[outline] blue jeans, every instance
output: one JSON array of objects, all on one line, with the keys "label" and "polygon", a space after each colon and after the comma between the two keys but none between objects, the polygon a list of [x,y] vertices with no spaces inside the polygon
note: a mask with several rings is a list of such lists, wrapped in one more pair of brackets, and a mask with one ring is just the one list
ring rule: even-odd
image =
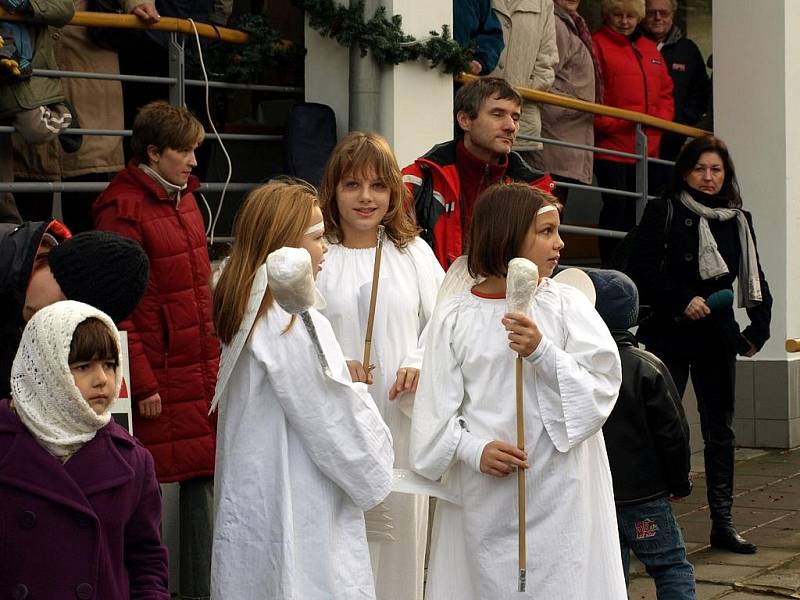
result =
[{"label": "blue jeans", "polygon": [[687,560],[685,546],[676,520],[672,512],[668,498],[665,497],[642,504],[621,506],[616,507],[624,574],[627,585],[629,578],[630,550],[645,565],[647,573],[655,580],[658,600],[695,600],[695,583],[693,567]]}]

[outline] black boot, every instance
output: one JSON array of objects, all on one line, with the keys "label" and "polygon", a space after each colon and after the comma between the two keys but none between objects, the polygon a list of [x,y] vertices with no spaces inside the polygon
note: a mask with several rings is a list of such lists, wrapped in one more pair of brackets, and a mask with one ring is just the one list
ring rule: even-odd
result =
[{"label": "black boot", "polygon": [[753,554],[757,552],[757,547],[743,538],[732,525],[722,526],[718,526],[714,523],[710,535],[710,546],[740,554]]},{"label": "black boot", "polygon": [[733,500],[734,448],[731,440],[731,444],[713,444],[707,443],[704,451],[706,472],[707,494],[712,522],[710,541],[711,546],[737,553],[746,554],[756,553],[757,547],[740,536],[733,526],[731,512]]}]

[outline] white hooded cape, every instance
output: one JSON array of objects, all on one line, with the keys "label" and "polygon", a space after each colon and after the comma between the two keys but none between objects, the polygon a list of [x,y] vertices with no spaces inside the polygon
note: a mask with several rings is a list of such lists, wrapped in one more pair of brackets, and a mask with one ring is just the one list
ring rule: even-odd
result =
[{"label": "white hooded cape", "polygon": [[[357,600],[375,599],[366,538],[363,511],[381,502],[390,491],[393,457],[391,435],[364,386],[352,384],[340,349],[327,320],[314,309],[309,310],[331,370],[331,378],[323,373],[308,333],[299,319],[284,333],[291,316],[275,304],[255,323],[240,352],[223,352],[223,360],[235,361],[217,392],[219,413],[215,484],[215,516],[212,573],[212,597],[218,600]],[[265,288],[264,273],[257,280]],[[261,300],[257,292],[253,304]]]},{"label": "white hooded cape", "polygon": [[[408,473],[408,446],[410,434],[410,414],[415,395],[407,393],[392,401],[388,399],[389,388],[394,384],[398,367],[421,368],[424,348],[422,332],[433,312],[437,293],[444,274],[430,247],[418,237],[401,250],[388,239],[384,242],[374,325],[371,361],[375,366],[370,392],[390,429],[394,440],[395,464],[396,476]],[[393,528],[386,539],[370,538],[370,550],[378,599],[383,600],[422,600],[425,552],[427,539],[428,499],[417,489],[417,494],[393,493],[386,500],[386,512]],[[372,283],[375,248],[351,249],[338,244],[331,244],[323,269],[318,278],[318,287],[328,303],[322,312],[329,320],[347,358],[362,361]]]},{"label": "white hooded cape", "polygon": [[506,310],[506,300],[482,299],[466,290],[440,300],[432,320],[413,414],[410,457],[413,469],[430,479],[442,479],[460,501],[461,507],[441,500],[435,512],[426,596],[426,600],[521,600],[625,600],[627,596],[621,563],[611,477],[601,427],[614,406],[621,381],[621,367],[616,345],[601,319],[584,295],[572,288],[547,279],[538,287],[531,314],[544,336],[536,351],[524,361],[525,444],[530,466],[526,475],[527,531],[527,593],[517,593],[518,530],[517,477],[513,474],[501,479],[479,472],[480,457],[485,444],[494,439],[516,444],[516,419],[514,360],[501,320]]}]

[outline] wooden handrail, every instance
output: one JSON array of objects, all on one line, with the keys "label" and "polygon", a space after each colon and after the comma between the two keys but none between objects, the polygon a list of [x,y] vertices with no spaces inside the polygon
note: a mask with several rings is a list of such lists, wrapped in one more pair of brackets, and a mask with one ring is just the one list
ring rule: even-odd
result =
[{"label": "wooden handrail", "polygon": [[791,353],[800,352],[800,339],[787,339],[785,343],[785,350]]},{"label": "wooden handrail", "polygon": [[[161,17],[160,22],[150,25],[146,25],[136,16],[132,14],[123,15],[119,14],[96,12],[78,11],[68,24],[75,26],[132,29],[143,29],[191,34],[194,33],[191,23],[185,19],[170,17]],[[249,38],[248,34],[238,30],[195,22],[199,36],[234,44],[246,44]],[[26,17],[9,13],[0,8],[0,20],[13,21],[28,21]]]},{"label": "wooden handrail", "polygon": [[[705,130],[676,123],[641,113],[580,100],[573,98],[523,87],[514,86],[524,99],[542,103],[599,115],[618,118],[682,135],[693,137],[699,137],[712,133]],[[477,79],[474,75],[462,73],[454,79],[463,83]]]}]

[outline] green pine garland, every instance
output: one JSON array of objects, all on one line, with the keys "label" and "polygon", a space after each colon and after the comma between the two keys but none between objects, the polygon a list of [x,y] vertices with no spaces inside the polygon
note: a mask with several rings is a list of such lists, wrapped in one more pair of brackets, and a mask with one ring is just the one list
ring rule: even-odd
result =
[{"label": "green pine garland", "polygon": [[[292,0],[295,5],[308,13],[310,25],[323,36],[332,38],[346,48],[359,46],[363,57],[369,52],[380,65],[393,65],[426,58],[432,68],[441,67],[445,72],[455,74],[468,70],[473,48],[464,49],[452,39],[448,26],[442,25],[441,32],[431,31],[428,41],[419,41],[402,31],[402,18],[397,14],[388,19],[385,7],[380,7],[368,21],[364,21],[364,1],[358,0],[348,8],[337,4],[332,0]],[[250,41],[243,46],[211,41],[204,53],[210,77],[231,82],[262,83],[266,66],[277,67],[285,65],[287,61],[304,56],[306,50],[298,44],[287,44],[281,40],[281,33],[271,25],[268,15],[260,14],[247,14],[236,19],[228,26],[248,32]],[[201,72],[194,45],[187,46],[187,72],[192,77],[199,77]]]},{"label": "green pine garland", "polygon": [[370,51],[378,63],[394,65],[423,58],[431,62],[431,69],[440,66],[445,72],[455,74],[468,70],[469,62],[472,58],[470,50],[461,47],[452,39],[448,26],[443,25],[441,32],[431,31],[428,41],[418,41],[412,36],[403,33],[401,15],[394,15],[387,19],[386,7],[379,7],[368,21],[364,21],[364,0],[354,1],[350,7],[341,6],[333,0],[293,0],[294,4],[308,13],[310,26],[323,36],[333,38],[341,45],[348,48],[359,45],[363,57]]}]

